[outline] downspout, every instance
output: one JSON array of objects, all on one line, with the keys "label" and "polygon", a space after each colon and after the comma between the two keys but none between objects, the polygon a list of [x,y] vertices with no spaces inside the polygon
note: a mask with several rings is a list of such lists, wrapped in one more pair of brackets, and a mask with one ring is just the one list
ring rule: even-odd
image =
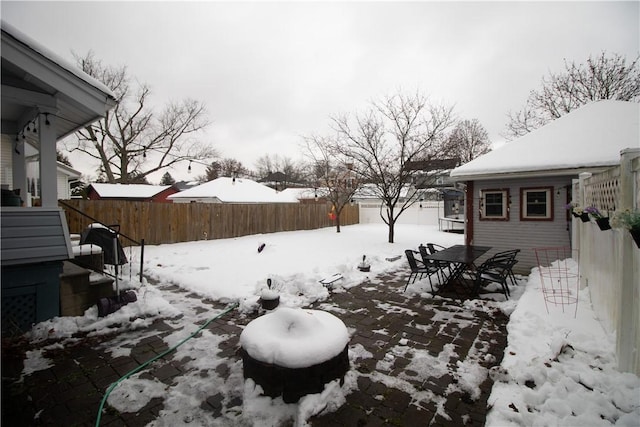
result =
[{"label": "downspout", "polygon": [[465,198],[465,217],[466,221],[465,232],[465,244],[470,246],[473,242],[474,232],[474,200],[473,196],[474,192],[474,181],[466,181]]}]

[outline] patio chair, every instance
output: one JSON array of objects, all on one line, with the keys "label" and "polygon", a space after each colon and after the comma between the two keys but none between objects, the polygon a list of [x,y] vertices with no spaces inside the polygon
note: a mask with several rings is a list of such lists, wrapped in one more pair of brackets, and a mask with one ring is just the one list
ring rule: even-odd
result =
[{"label": "patio chair", "polygon": [[501,286],[502,292],[508,300],[511,293],[508,288],[507,281],[510,277],[510,273],[512,265],[509,262],[511,255],[495,255],[483,262],[480,266],[476,268],[474,290],[477,295],[479,292],[480,288],[486,286],[490,283],[497,283]]},{"label": "patio chair", "polygon": [[[431,276],[439,272],[440,268],[436,267],[435,263],[426,264],[423,262],[416,259],[415,254],[420,253],[410,249],[406,249],[405,252],[411,271],[406,283],[404,291],[405,291],[410,283],[414,283],[419,275],[421,280],[425,273],[428,277],[431,289],[433,293],[435,293]],[[413,281],[410,280],[413,278]]]},{"label": "patio chair", "polygon": [[508,266],[509,277],[513,285],[514,286],[518,286],[513,271],[513,266],[519,262],[516,258],[518,254],[521,250],[519,249],[512,249],[514,250],[509,250],[496,253],[495,256],[502,258],[504,258],[503,260]]},{"label": "patio chair", "polygon": [[431,243],[427,243],[427,245],[426,245],[428,249],[430,254],[433,254],[439,251],[446,249],[445,247],[437,244]]},{"label": "patio chair", "polygon": [[430,267],[436,270],[436,274],[441,284],[446,280],[445,269],[449,269],[450,267],[449,263],[435,260],[428,259],[428,255],[437,252],[437,250],[432,251],[428,251],[428,243],[427,246],[421,245],[418,247],[420,255],[421,255],[422,261],[425,266]]}]

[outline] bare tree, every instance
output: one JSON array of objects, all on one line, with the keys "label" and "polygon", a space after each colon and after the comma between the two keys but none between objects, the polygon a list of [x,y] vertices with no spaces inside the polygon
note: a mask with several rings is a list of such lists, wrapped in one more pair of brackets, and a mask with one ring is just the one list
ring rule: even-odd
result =
[{"label": "bare tree", "polygon": [[104,66],[90,51],[85,57],[77,57],[78,64],[83,71],[100,81],[112,90],[116,96],[118,103],[103,119],[77,132],[78,138],[69,149],[84,153],[100,161],[100,167],[106,182],[115,183],[128,183],[137,180],[145,180],[148,175],[170,167],[182,161],[207,159],[216,156],[213,148],[197,139],[196,135],[208,125],[205,106],[200,102],[190,99],[168,103],[157,116],[149,106],[150,89],[145,83],[132,88],[130,78],[125,67]]},{"label": "bare tree", "polygon": [[332,118],[335,127],[341,138],[337,148],[339,152],[352,160],[358,176],[365,182],[372,186],[378,197],[382,200],[381,217],[388,226],[388,242],[394,243],[394,226],[399,216],[418,199],[418,193],[415,188],[410,186],[417,171],[410,166],[412,162],[438,158],[441,145],[453,122],[452,108],[429,104],[427,99],[419,94],[409,96],[400,94],[388,97],[379,102],[374,102],[370,110],[364,115],[355,115],[352,120],[345,115]]},{"label": "bare tree", "polygon": [[509,121],[505,135],[509,140],[523,135],[554,120],[587,103],[598,100],[611,99],[636,102],[640,102],[640,76],[639,55],[628,65],[625,58],[617,53],[609,56],[603,51],[599,56],[595,57],[590,56],[585,64],[564,61],[564,72],[556,74],[552,73],[547,77],[542,77],[542,89],[531,91],[524,108],[514,113],[508,113]]},{"label": "bare tree", "polygon": [[205,174],[197,179],[201,182],[207,182],[220,177],[250,177],[251,173],[248,169],[244,167],[240,161],[232,158],[225,158],[218,161],[215,161],[210,164],[205,171]]},{"label": "bare tree", "polygon": [[305,172],[306,166],[300,162],[296,163],[291,159],[285,156],[281,157],[277,154],[272,156],[267,154],[257,159],[255,163],[255,172],[260,179],[265,179],[271,174],[278,172],[282,173],[287,179],[281,183],[285,188],[291,183],[300,183],[305,181]]},{"label": "bare tree", "polygon": [[322,194],[332,205],[332,214],[335,215],[336,231],[339,234],[341,225],[340,218],[343,208],[352,201],[354,195],[358,188],[359,182],[354,170],[352,161],[338,150],[339,140],[335,138],[313,136],[305,138],[307,155],[311,159],[312,177],[313,186],[322,188]]},{"label": "bare tree", "polygon": [[459,121],[448,138],[443,148],[449,158],[458,158],[461,164],[467,163],[477,157],[490,151],[490,141],[486,130],[476,118],[472,120],[465,120]]}]

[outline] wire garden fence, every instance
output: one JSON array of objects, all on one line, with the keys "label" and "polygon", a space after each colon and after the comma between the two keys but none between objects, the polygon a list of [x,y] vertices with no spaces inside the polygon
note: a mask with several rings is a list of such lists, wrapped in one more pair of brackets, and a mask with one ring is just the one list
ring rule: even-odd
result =
[{"label": "wire garden fence", "polygon": [[549,314],[549,305],[560,307],[563,313],[573,308],[574,318],[577,314],[578,302],[580,283],[579,265],[574,260],[578,259],[577,252],[569,247],[545,247],[534,249],[536,256],[542,287],[542,291],[547,311]]}]

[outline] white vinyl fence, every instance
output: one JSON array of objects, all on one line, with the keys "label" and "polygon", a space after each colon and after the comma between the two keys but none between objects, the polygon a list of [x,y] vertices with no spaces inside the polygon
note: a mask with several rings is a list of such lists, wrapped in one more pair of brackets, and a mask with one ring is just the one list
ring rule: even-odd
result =
[{"label": "white vinyl fence", "polygon": [[[426,201],[420,202],[418,201],[402,213],[398,219],[397,224],[429,225],[442,227],[443,230],[464,230],[464,222],[459,222],[440,220],[439,219],[444,218],[444,201]],[[376,201],[364,201],[359,203],[359,216],[361,224],[374,223],[384,223],[380,215],[381,203]],[[458,217],[463,218],[462,212]]]},{"label": "white vinyl fence", "polygon": [[[640,250],[633,241],[629,232],[623,229],[601,230],[592,219],[590,222],[573,221],[573,247],[578,250],[582,284],[589,287],[593,307],[604,328],[616,334],[616,351],[620,370],[640,374]],[[573,201],[578,203],[581,207],[596,206],[601,213],[608,213],[610,217],[617,211],[640,209],[640,148],[622,150],[620,165],[598,174],[581,174],[580,179],[575,181],[573,187]]]}]

